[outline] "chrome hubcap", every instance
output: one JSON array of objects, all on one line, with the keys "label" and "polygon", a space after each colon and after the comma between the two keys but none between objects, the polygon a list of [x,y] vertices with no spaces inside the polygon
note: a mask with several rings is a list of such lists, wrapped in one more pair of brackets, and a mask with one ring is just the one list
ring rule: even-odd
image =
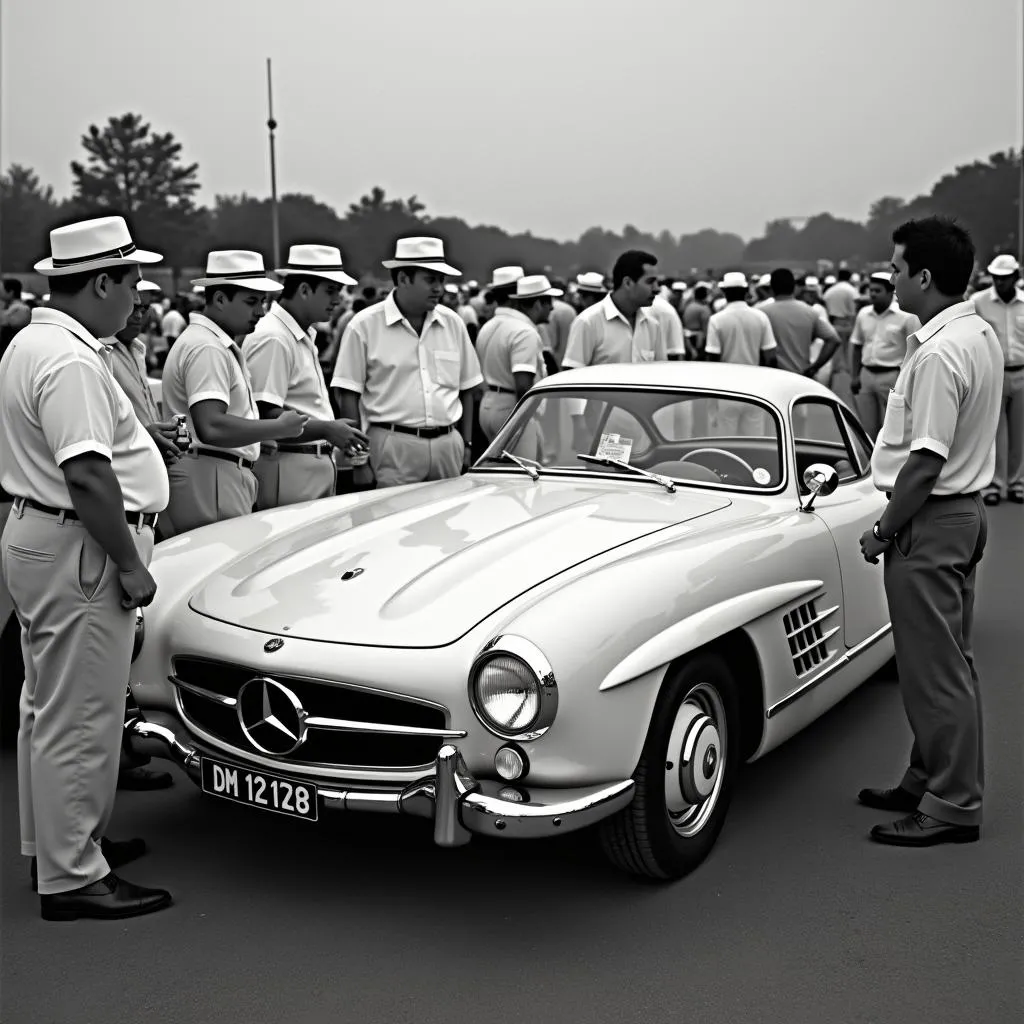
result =
[{"label": "chrome hubcap", "polygon": [[683,837],[693,836],[702,829],[714,810],[723,780],[727,738],[724,705],[716,689],[708,684],[699,684],[693,687],[679,707],[668,744],[665,766],[665,789],[666,809],[673,828]]}]

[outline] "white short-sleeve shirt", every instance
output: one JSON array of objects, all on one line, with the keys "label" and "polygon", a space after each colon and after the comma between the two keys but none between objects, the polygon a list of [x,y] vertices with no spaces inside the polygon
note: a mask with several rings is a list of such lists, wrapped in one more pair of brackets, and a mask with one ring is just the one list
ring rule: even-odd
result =
[{"label": "white short-sleeve shirt", "polygon": [[994,330],[978,315],[971,302],[960,302],[944,310],[909,338],[907,355],[888,399],[885,416],[872,456],[873,482],[878,490],[891,491],[898,475],[912,451],[929,450],[945,460],[932,492],[935,496],[977,492],[990,484],[995,471],[995,441],[1001,406],[1003,382],[1003,354]]},{"label": "white short-sleeve shirt", "polygon": [[331,386],[358,393],[366,422],[424,428],[450,426],[459,422],[463,412],[460,394],[479,386],[483,380],[477,355],[471,343],[465,323],[457,313],[440,304],[426,316],[422,333],[418,334],[399,309],[392,291],[383,301],[361,311],[352,318],[342,338]]},{"label": "white short-sleeve shirt", "polygon": [[498,307],[493,318],[483,326],[477,340],[476,348],[485,384],[499,387],[515,391],[514,373],[532,373],[537,380],[544,375],[543,342],[537,327],[530,318],[517,309]]},{"label": "white short-sleeve shirt", "polygon": [[70,459],[91,452],[109,460],[122,491],[126,512],[162,512],[170,496],[166,468],[153,440],[139,420],[128,397],[112,375],[109,348],[73,318],[51,307],[34,310],[31,323],[15,337],[0,363],[0,484],[7,493],[53,507],[71,510],[72,504],[61,466]]},{"label": "white short-sleeve shirt", "polygon": [[[186,414],[191,434],[198,439],[191,413],[191,407],[203,401],[214,400],[226,403],[228,414],[241,418],[255,420],[259,418],[245,361],[238,346],[213,321],[201,314],[193,313],[188,326],[171,348],[165,364],[162,379],[162,400],[167,416]],[[256,460],[260,454],[260,444],[254,444],[228,449],[202,443],[202,447],[225,451],[242,458]]]},{"label": "white short-sleeve shirt", "polygon": [[761,352],[773,350],[777,344],[768,316],[762,310],[748,306],[746,302],[739,300],[727,304],[725,308],[711,316],[709,320],[705,350],[709,354],[718,354],[721,362],[759,366]]},{"label": "white short-sleeve shirt", "polygon": [[1024,291],[1018,289],[1009,303],[1002,301],[994,287],[972,295],[971,301],[979,315],[993,328],[1003,349],[1005,365],[1017,367],[1024,365]]},{"label": "white short-sleeve shirt", "polygon": [[604,364],[661,361],[667,360],[666,342],[657,318],[648,308],[641,308],[637,313],[635,325],[631,325],[609,295],[580,313],[572,323],[562,365],[565,369]]},{"label": "white short-sleeve shirt", "polygon": [[333,420],[334,416],[316,349],[314,328],[303,332],[292,315],[275,301],[269,311],[259,322],[254,331],[243,342],[241,348],[252,383],[254,400],[282,408],[286,406],[317,420]]},{"label": "white short-sleeve shirt", "polygon": [[862,348],[862,365],[895,369],[901,365],[906,354],[908,337],[922,327],[917,317],[904,311],[893,303],[879,315],[870,304],[858,312],[849,343]]}]

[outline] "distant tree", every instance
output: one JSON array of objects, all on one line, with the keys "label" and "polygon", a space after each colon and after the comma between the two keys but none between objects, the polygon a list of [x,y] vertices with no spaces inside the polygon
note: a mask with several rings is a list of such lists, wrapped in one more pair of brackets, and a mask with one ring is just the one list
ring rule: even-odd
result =
[{"label": "distant tree", "polygon": [[196,207],[194,198],[199,189],[198,163],[186,164],[181,159],[182,145],[171,133],[157,134],[139,114],[127,113],[110,119],[102,129],[92,124],[80,140],[87,155],[85,163],[74,161],[71,166],[74,183],[74,201],[79,215],[117,212],[127,217],[139,242],[164,252],[171,267],[194,262],[204,245],[205,214]]},{"label": "distant tree", "polygon": [[61,204],[55,199],[52,187],[42,185],[38,176],[32,169],[18,164],[12,164],[6,173],[0,176],[0,226],[2,230],[2,251],[0,255],[0,265],[6,271],[24,271],[48,253],[48,232],[60,220]]}]

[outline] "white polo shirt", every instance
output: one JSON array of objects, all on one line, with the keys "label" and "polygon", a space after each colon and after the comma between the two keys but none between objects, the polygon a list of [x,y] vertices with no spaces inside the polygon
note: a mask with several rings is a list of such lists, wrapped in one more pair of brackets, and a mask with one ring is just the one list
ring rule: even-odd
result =
[{"label": "white polo shirt", "polygon": [[706,353],[720,355],[721,362],[748,365],[759,365],[761,352],[776,349],[776,342],[770,321],[764,311],[749,306],[742,299],[728,303],[725,308],[711,316],[709,320],[705,348]]},{"label": "white polo shirt", "polygon": [[565,369],[604,364],[661,361],[667,360],[666,342],[657,318],[648,307],[638,310],[635,325],[631,325],[608,294],[599,302],[581,312],[572,323],[562,365]]},{"label": "white polo shirt", "polygon": [[28,498],[51,507],[70,510],[72,505],[61,465],[71,458],[93,452],[109,460],[122,491],[126,512],[161,512],[166,508],[170,491],[165,466],[153,440],[139,420],[128,397],[112,375],[110,348],[71,317],[50,307],[33,310],[31,323],[16,336],[0,363],[0,486],[12,496]]},{"label": "white polo shirt", "polygon": [[[191,313],[189,325],[170,349],[162,375],[162,400],[167,416],[186,414],[191,435],[198,440],[190,408],[202,401],[215,400],[226,403],[228,415],[255,420],[259,418],[244,357],[235,342],[210,319],[199,313]],[[223,448],[199,442],[204,447],[228,452],[239,457],[254,460],[259,457],[260,443],[234,448]]]},{"label": "white polo shirt", "polygon": [[1006,367],[1018,367],[1024,364],[1024,291],[1017,289],[1015,295],[1008,304],[1003,301],[993,287],[973,295],[970,300],[978,313],[994,330],[1002,348]]},{"label": "white polo shirt", "polygon": [[532,373],[537,380],[544,375],[543,342],[537,327],[529,317],[519,310],[506,307],[498,307],[493,318],[484,325],[478,337],[476,348],[485,384],[499,387],[515,392],[514,373]]},{"label": "white polo shirt", "polygon": [[850,340],[851,345],[862,347],[861,361],[864,366],[894,369],[899,368],[905,358],[909,336],[920,329],[921,325],[917,317],[904,311],[894,303],[881,313],[877,313],[872,305],[864,307],[858,312]]},{"label": "white polo shirt", "polygon": [[266,315],[261,318],[254,331],[243,342],[241,348],[252,383],[254,399],[280,408],[287,407],[318,420],[330,420],[334,418],[315,343],[315,328],[303,331],[290,313],[275,301]]},{"label": "white polo shirt", "polygon": [[384,301],[362,310],[351,319],[342,339],[331,385],[360,394],[364,417],[369,424],[380,423],[424,428],[454,426],[463,415],[460,393],[478,387],[484,379],[465,324],[457,313],[440,304],[426,316],[422,333],[418,334],[400,310],[391,291]]},{"label": "white polo shirt", "polygon": [[825,290],[823,300],[829,315],[834,319],[851,320],[856,316],[858,308],[858,291],[849,281],[840,281]]},{"label": "white polo shirt", "polygon": [[953,304],[909,337],[907,355],[888,399],[885,417],[872,456],[873,483],[879,491],[891,491],[899,472],[913,451],[930,450],[945,460],[932,493],[941,496],[979,491],[991,483],[995,468],[995,440],[1002,400],[1003,360],[998,338],[990,326],[977,314],[971,301]]}]

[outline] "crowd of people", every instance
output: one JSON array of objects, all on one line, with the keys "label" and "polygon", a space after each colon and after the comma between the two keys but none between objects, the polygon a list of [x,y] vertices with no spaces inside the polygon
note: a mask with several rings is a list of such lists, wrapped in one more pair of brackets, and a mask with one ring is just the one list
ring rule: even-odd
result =
[{"label": "crowd of people", "polygon": [[[22,852],[31,858],[44,918],[123,917],[165,907],[170,894],[125,883],[113,871],[145,848],[105,839],[117,781],[125,686],[137,609],[151,602],[157,586],[147,567],[156,541],[252,512],[322,498],[347,488],[385,487],[458,477],[497,434],[520,398],[544,375],[597,364],[701,360],[775,367],[834,385],[844,373],[871,438],[891,420],[894,394],[923,322],[895,299],[901,268],[862,275],[845,268],[823,281],[782,268],[752,280],[733,270],[714,280],[677,280],[660,274],[655,255],[634,249],[620,254],[608,277],[597,267],[565,283],[515,265],[496,267],[487,283],[455,284],[460,275],[437,237],[402,238],[385,264],[391,288],[359,287],[337,248],[311,243],[292,245],[285,265],[268,273],[261,254],[249,250],[212,251],[191,293],[167,297],[141,273],[161,256],[138,248],[121,217],[106,217],[53,230],[50,256],[35,267],[50,283],[50,293],[35,303],[13,278],[5,282],[0,369],[0,485],[14,506],[3,535],[3,571],[22,625],[26,668],[19,747]],[[940,288],[941,310],[956,304],[986,320],[1002,352],[996,470],[982,484],[985,502],[1024,501],[1024,303],[1016,259],[1003,254],[989,264],[970,297]],[[902,525],[888,521],[865,556],[887,549]],[[530,443],[538,462],[547,457],[542,427]],[[934,289],[921,307],[935,314]]]}]

